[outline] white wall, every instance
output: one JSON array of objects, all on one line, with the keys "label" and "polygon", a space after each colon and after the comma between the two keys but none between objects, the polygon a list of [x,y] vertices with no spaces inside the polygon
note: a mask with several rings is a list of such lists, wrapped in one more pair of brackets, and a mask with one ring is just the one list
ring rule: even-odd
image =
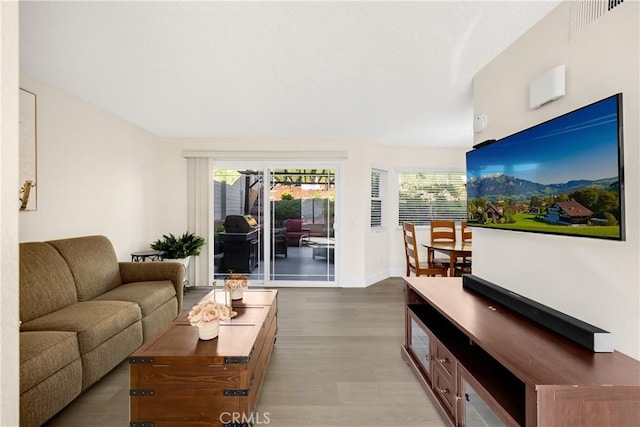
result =
[{"label": "white wall", "polygon": [[18,191],[19,187],[18,174],[18,80],[18,3],[1,1],[0,7],[0,81],[0,222],[2,226],[0,234],[0,399],[0,426],[17,426],[19,410],[19,371],[16,367],[19,361],[18,321],[19,317],[18,300],[18,283],[19,279],[18,258]]},{"label": "white wall", "polygon": [[[20,241],[34,241],[93,234],[104,234],[111,240],[121,261],[129,260],[131,251],[148,249],[149,243],[161,235],[155,225],[162,214],[158,204],[181,202],[181,194],[177,192],[166,194],[156,190],[161,172],[155,166],[157,137],[131,124],[30,76],[21,74],[20,86],[37,95],[37,152],[38,202],[37,211],[20,212]],[[159,202],[156,197],[165,198]]]},{"label": "white wall", "polygon": [[[624,93],[624,143],[626,214],[626,242],[478,229],[474,229],[474,274],[613,333],[617,349],[635,358],[640,358],[640,236],[639,116],[639,2],[623,3],[581,32],[570,37],[571,8],[579,2],[564,2],[477,74],[474,81],[474,111],[488,115],[489,125],[483,133],[476,135],[476,143],[488,139],[498,139],[619,92]],[[537,110],[528,110],[530,81],[549,69],[564,63],[567,68],[566,96]]]}]

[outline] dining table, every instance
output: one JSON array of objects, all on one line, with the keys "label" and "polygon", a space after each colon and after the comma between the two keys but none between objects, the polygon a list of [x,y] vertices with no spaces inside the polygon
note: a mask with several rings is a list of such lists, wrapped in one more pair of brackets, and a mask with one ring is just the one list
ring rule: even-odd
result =
[{"label": "dining table", "polygon": [[450,260],[449,267],[449,271],[448,275],[452,278],[455,274],[455,266],[457,258],[470,258],[472,255],[472,245],[471,241],[440,242],[430,242],[422,243],[422,246],[426,247],[428,251],[432,250],[449,256]]}]

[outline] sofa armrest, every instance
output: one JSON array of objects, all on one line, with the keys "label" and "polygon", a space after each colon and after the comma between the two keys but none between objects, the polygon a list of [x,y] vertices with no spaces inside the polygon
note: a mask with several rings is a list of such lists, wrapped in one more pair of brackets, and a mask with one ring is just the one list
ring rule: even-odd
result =
[{"label": "sofa armrest", "polygon": [[178,313],[182,312],[183,290],[183,284],[186,271],[183,264],[176,262],[119,262],[121,280],[123,285],[135,282],[169,280],[173,283],[176,293],[178,305]]}]

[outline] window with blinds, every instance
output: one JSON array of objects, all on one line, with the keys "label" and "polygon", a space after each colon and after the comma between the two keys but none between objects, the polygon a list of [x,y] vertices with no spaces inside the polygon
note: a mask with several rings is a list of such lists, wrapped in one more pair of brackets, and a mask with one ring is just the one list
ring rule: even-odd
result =
[{"label": "window with blinds", "polygon": [[399,181],[399,226],[404,222],[412,222],[417,226],[429,224],[432,219],[446,219],[460,221],[466,220],[467,212],[466,175],[458,173],[400,172],[398,177]]},{"label": "window with blinds", "polygon": [[383,184],[385,181],[386,172],[374,169],[371,172],[371,207],[370,224],[371,228],[379,228],[383,227]]}]

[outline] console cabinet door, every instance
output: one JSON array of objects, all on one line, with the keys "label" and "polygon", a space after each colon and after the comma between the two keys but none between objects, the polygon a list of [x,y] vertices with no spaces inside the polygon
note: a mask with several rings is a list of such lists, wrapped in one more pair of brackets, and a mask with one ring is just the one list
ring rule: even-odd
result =
[{"label": "console cabinet door", "polygon": [[458,365],[458,394],[458,425],[468,427],[480,427],[517,426],[519,425],[491,396],[461,365]]},{"label": "console cabinet door", "polygon": [[409,339],[408,346],[414,354],[418,362],[421,366],[429,383],[432,383],[432,373],[433,335],[429,330],[417,317],[413,312],[409,310]]}]

